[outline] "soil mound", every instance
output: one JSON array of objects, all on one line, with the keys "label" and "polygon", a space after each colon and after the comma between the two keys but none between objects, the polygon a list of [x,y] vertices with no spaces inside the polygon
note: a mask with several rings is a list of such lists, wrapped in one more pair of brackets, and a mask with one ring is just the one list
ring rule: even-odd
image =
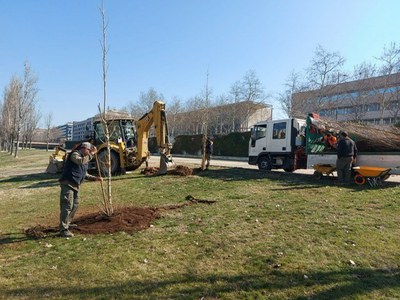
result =
[{"label": "soil mound", "polygon": [[[167,171],[167,175],[190,176],[194,173],[194,170],[188,167],[182,165],[178,165],[173,169]],[[145,167],[141,172],[141,174],[143,174],[147,176],[154,176],[158,174],[159,168],[155,167]]]},{"label": "soil mound", "polygon": [[141,174],[143,174],[147,176],[152,176],[156,175],[159,170],[159,168],[155,167],[147,167],[141,170]]},{"label": "soil mound", "polygon": [[[94,234],[113,233],[122,231],[128,233],[132,233],[149,228],[154,220],[162,217],[162,213],[171,210],[182,208],[186,206],[199,203],[212,204],[217,201],[197,199],[190,195],[186,197],[186,201],[182,203],[160,207],[123,207],[115,210],[113,215],[110,217],[98,212],[78,217],[72,222],[77,225],[69,228],[71,232],[82,234]],[[28,237],[37,238],[45,238],[45,237],[58,235],[59,231],[58,227],[46,227],[42,225],[37,225],[37,226],[23,230]]]},{"label": "soil mound", "polygon": [[177,165],[175,169],[167,171],[167,174],[171,175],[188,176],[193,174],[193,170],[191,168],[181,165]]},{"label": "soil mound", "polygon": [[77,218],[74,222],[77,226],[72,228],[73,233],[74,232],[86,234],[111,233],[122,231],[129,233],[139,231],[149,227],[152,221],[160,217],[160,215],[157,208],[143,207],[125,207],[115,211],[111,217],[101,214],[95,213]]}]

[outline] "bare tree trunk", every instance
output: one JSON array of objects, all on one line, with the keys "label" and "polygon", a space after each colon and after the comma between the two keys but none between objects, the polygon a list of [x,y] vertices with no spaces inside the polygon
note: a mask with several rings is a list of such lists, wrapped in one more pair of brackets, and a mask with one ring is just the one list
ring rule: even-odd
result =
[{"label": "bare tree trunk", "polygon": [[107,199],[104,199],[104,212],[109,216],[113,215],[112,192],[112,185],[111,162],[111,157],[110,136],[109,129],[107,123],[106,115],[107,93],[107,51],[107,39],[106,31],[107,27],[105,14],[104,7],[104,1],[102,1],[102,6],[100,10],[102,17],[102,54],[103,76],[103,116],[100,110],[100,115],[102,115],[103,122],[104,124],[107,149],[107,157],[106,155],[108,169],[107,180]]},{"label": "bare tree trunk", "polygon": [[207,77],[205,95],[205,112],[203,116],[204,118],[202,124],[202,131],[203,135],[202,144],[202,156],[201,169],[205,171],[206,165],[206,152],[205,154],[206,147],[206,143],[208,131],[209,114],[210,98],[209,100],[210,94],[208,83],[209,74],[207,70]]}]

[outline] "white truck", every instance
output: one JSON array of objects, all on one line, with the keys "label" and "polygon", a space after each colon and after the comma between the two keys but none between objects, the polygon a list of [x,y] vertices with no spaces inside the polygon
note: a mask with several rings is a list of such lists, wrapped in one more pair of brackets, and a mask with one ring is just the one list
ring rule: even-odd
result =
[{"label": "white truck", "polygon": [[298,150],[305,146],[305,141],[306,119],[299,119],[291,118],[289,119],[266,121],[259,122],[254,125],[251,130],[251,136],[249,144],[249,164],[258,166],[260,170],[283,169],[288,172],[294,171],[295,169],[304,168],[305,161],[301,161],[301,156]]},{"label": "white truck", "polygon": [[[251,130],[251,137],[249,143],[249,150],[248,163],[251,165],[258,165],[259,170],[283,169],[287,172],[291,172],[297,169],[311,169],[315,166],[329,164],[335,167],[337,155],[335,150],[327,150],[324,145],[323,140],[323,131],[313,129],[313,117],[308,115],[307,119],[290,118],[288,119],[263,121],[256,123]],[[357,157],[357,165],[391,169],[389,174],[400,174],[400,168],[395,168],[400,166],[400,149],[396,152],[374,152],[373,149],[359,153]]]}]

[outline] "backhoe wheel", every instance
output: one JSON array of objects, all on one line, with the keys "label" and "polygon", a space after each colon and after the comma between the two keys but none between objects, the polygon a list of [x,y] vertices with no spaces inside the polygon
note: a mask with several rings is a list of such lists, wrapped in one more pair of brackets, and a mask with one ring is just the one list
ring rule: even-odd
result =
[{"label": "backhoe wheel", "polygon": [[269,158],[269,157],[264,156],[260,158],[259,157],[258,164],[258,168],[261,170],[266,171],[270,171],[272,168],[272,164],[270,159]]},{"label": "backhoe wheel", "polygon": [[361,185],[365,184],[366,180],[366,178],[362,175],[361,174],[357,174],[356,176],[355,174],[354,181],[357,185]]},{"label": "backhoe wheel", "polygon": [[[98,158],[100,170],[102,176],[108,176],[108,169],[107,150],[105,149],[98,154]],[[112,175],[116,175],[119,171],[120,167],[119,157],[117,153],[113,151],[112,150],[110,154],[111,169],[111,173]]]}]

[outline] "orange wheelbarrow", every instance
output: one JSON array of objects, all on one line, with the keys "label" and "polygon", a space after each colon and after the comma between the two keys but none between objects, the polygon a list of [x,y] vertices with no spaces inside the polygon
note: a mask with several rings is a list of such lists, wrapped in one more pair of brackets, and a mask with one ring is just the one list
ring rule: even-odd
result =
[{"label": "orange wheelbarrow", "polygon": [[320,179],[322,178],[324,174],[329,177],[332,176],[333,178],[333,172],[336,171],[336,167],[335,165],[327,164],[315,164],[317,165],[313,165],[314,170],[315,170],[313,175],[315,179]]},{"label": "orange wheelbarrow", "polygon": [[363,185],[367,182],[371,187],[375,187],[381,185],[382,181],[383,181],[390,177],[390,176],[389,172],[393,169],[389,168],[374,167],[364,166],[357,166],[353,168],[355,174],[354,178],[354,182],[358,185]]}]

